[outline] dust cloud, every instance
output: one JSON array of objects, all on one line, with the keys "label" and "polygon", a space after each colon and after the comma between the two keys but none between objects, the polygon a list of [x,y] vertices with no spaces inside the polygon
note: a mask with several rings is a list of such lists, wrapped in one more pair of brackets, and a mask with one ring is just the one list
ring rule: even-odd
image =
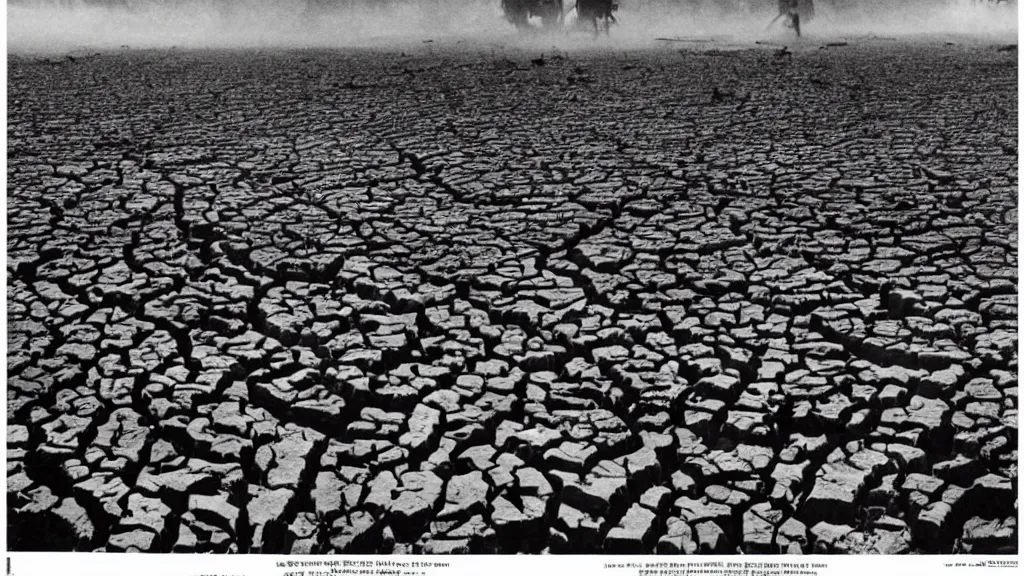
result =
[{"label": "dust cloud", "polygon": [[[795,35],[777,22],[768,26],[776,12],[776,0],[619,0],[616,25],[609,36],[595,38],[591,30],[575,28],[575,0],[564,0],[565,29],[549,33],[517,33],[503,17],[499,0],[13,0],[7,4],[8,51],[13,53],[142,48],[406,47],[451,44],[506,46],[555,46],[568,49],[598,46],[647,47],[669,39],[683,42],[750,43],[756,41],[797,43]],[[1017,41],[1017,3],[998,4],[966,0],[816,0],[816,19],[804,25],[804,42],[853,37],[935,38],[956,36],[988,41]]]}]

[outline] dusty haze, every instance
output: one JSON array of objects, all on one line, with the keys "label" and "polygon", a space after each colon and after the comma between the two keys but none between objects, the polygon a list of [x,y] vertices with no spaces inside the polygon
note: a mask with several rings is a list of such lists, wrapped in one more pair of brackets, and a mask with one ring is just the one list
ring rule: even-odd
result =
[{"label": "dusty haze", "polygon": [[[15,53],[123,48],[308,47],[367,47],[421,45],[426,40],[472,44],[557,46],[563,48],[598,46],[647,47],[664,37],[744,43],[760,40],[795,41],[791,32],[777,25],[765,30],[775,11],[775,0],[689,0],[620,0],[619,22],[609,38],[595,39],[586,33],[517,34],[501,15],[500,0],[318,0],[205,0],[164,1],[156,0],[126,0],[122,7],[91,3],[39,0],[7,4],[8,50]],[[1015,42],[1017,31],[1016,5],[980,5],[967,0],[912,0],[898,4],[885,0],[817,0],[817,19],[805,28],[805,41],[861,36],[932,38],[955,36]],[[573,0],[566,0],[567,23],[574,21]]]}]

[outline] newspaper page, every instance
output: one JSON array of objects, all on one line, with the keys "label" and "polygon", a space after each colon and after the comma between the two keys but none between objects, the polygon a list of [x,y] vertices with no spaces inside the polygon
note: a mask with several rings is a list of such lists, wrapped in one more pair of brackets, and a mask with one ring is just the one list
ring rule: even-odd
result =
[{"label": "newspaper page", "polygon": [[1018,566],[1018,12],[1016,0],[12,0],[6,4],[6,422],[6,576],[445,576],[495,574],[594,574],[610,576],[829,576],[843,574],[1009,575]]}]

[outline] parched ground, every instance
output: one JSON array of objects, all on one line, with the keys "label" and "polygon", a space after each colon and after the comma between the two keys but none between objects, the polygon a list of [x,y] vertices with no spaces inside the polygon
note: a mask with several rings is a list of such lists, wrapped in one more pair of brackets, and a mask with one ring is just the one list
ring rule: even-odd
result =
[{"label": "parched ground", "polygon": [[129,52],[68,60],[9,60],[7,489],[11,547],[113,551],[322,552],[1008,552],[1017,547],[1017,53],[992,46],[879,42],[781,52],[772,47],[733,51],[660,50],[550,53],[474,48],[460,51],[430,44],[414,52]]}]

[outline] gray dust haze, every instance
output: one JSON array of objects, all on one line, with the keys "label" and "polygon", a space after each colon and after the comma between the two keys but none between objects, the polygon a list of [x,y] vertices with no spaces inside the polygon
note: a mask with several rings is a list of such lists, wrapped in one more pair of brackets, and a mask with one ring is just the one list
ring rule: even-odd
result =
[{"label": "gray dust haze", "polygon": [[[574,0],[565,0],[567,30],[546,34],[519,34],[503,19],[499,0],[182,0],[22,0],[7,5],[8,49],[12,53],[133,48],[370,47],[420,45],[426,40],[459,42],[467,44],[579,47],[595,46],[648,47],[660,37],[744,43],[755,41],[794,41],[792,33],[778,25],[765,29],[776,11],[776,0],[620,0],[619,23],[608,38],[596,38],[584,31],[569,31],[575,19]],[[1016,39],[1018,13],[1015,3],[996,5],[965,0],[818,0],[816,21],[805,26],[805,37],[810,41],[854,36],[917,37],[961,36],[1008,41]]]}]

